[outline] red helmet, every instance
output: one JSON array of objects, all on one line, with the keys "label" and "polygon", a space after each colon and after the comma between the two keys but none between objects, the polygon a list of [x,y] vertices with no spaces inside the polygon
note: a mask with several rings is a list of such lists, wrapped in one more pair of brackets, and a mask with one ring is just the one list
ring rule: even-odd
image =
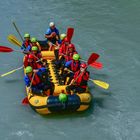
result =
[{"label": "red helmet", "polygon": [[29,54],[28,58],[30,59],[34,59],[34,56],[31,54]]},{"label": "red helmet", "polygon": [[64,42],[70,42],[66,36],[64,39]]},{"label": "red helmet", "polygon": [[79,66],[82,68],[87,68],[87,64],[83,63]]},{"label": "red helmet", "polygon": [[75,49],[74,44],[69,44],[68,46],[69,50],[70,48],[74,49],[74,47]]}]

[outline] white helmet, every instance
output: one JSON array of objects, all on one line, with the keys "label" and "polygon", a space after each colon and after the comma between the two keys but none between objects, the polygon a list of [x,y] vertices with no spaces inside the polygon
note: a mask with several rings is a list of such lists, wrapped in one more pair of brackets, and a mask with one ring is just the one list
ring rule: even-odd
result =
[{"label": "white helmet", "polygon": [[50,22],[49,25],[51,27],[55,26],[54,22]]}]

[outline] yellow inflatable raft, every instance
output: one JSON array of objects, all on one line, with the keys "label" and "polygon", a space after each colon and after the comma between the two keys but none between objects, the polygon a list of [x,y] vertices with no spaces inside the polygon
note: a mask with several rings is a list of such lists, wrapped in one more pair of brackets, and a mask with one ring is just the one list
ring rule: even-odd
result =
[{"label": "yellow inflatable raft", "polygon": [[[34,94],[30,92],[29,94],[27,91],[27,95],[28,97],[29,103],[33,110],[34,110],[40,114],[46,115],[47,114],[61,112],[72,112],[77,111],[77,112],[86,110],[89,108],[92,97],[88,90],[87,91],[86,93],[82,93],[78,94],[78,93],[70,95],[67,95],[67,99],[66,102],[61,102],[59,99],[59,94],[63,92],[64,93],[66,93],[66,89],[65,91],[66,85],[60,85],[59,83],[59,79],[57,75],[55,70],[55,66],[52,60],[55,58],[54,53],[53,51],[42,51],[42,54],[43,58],[47,60],[48,64],[48,68],[50,72],[49,71],[53,84],[54,82],[55,87],[54,92],[54,94],[50,96],[39,96]],[[28,90],[26,86],[26,91]]]}]

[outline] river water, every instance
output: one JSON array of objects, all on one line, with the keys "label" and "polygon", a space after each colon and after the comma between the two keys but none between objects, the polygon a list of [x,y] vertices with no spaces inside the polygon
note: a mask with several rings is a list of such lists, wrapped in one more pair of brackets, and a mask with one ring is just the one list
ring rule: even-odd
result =
[{"label": "river water", "polygon": [[[89,55],[93,52],[100,54],[99,61],[104,64],[104,68],[100,70],[89,68],[91,74],[91,78],[108,82],[110,85],[110,90],[104,90],[92,83],[89,83],[90,89],[94,96],[94,100],[90,109],[83,113],[66,114],[54,115],[43,117],[36,113],[28,106],[24,106],[20,103],[25,96],[25,88],[23,80],[23,71],[21,70],[0,79],[0,140],[43,140],[47,139],[56,140],[69,140],[73,139],[90,140],[139,140],[140,136],[140,97],[139,93],[140,87],[140,76],[139,72],[140,68],[140,46],[139,48],[140,38],[140,19],[139,15],[140,11],[140,0],[134,0],[70,0],[69,1],[63,0],[5,0],[0,2],[0,15],[1,19],[0,24],[0,45],[10,47],[16,50],[20,50],[18,47],[13,45],[7,41],[7,36],[12,33],[20,39],[11,22],[15,21],[22,35],[27,32],[41,40],[44,40],[44,34],[50,21],[54,21],[59,29],[60,33],[64,33],[69,26],[74,27],[75,33],[72,40],[83,59],[88,59]],[[23,54],[15,52],[9,53],[0,53],[0,74],[6,73],[10,70],[20,67],[22,63]]]}]

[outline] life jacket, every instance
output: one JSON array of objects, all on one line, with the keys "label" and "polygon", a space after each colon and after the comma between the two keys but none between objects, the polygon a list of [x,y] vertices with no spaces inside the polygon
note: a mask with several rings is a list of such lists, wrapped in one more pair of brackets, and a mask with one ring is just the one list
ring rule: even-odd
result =
[{"label": "life jacket", "polygon": [[34,61],[32,62],[28,62],[28,60],[25,60],[24,63],[24,67],[30,66],[34,69],[37,69],[42,67],[42,66]]},{"label": "life jacket", "polygon": [[81,73],[80,70],[76,72],[74,76],[74,79],[77,85],[82,88],[86,88],[87,87],[87,83],[89,78],[89,72],[87,71]]},{"label": "life jacket", "polygon": [[68,52],[68,53],[65,57],[66,62],[72,60],[73,55],[78,53],[75,51],[72,52]]},{"label": "life jacket", "polygon": [[61,46],[59,50],[59,55],[64,54],[66,54],[68,47],[67,49],[68,46],[64,44],[62,45]]},{"label": "life jacket", "polygon": [[70,70],[72,70],[74,72],[78,71],[80,68],[80,61],[76,62],[75,62],[73,59],[70,66]]},{"label": "life jacket", "polygon": [[38,51],[41,51],[41,47],[39,43],[37,42],[34,44],[36,45],[32,45],[32,43],[28,44],[31,46],[32,49],[32,46],[36,46],[38,47]]},{"label": "life jacket", "polygon": [[30,40],[26,41],[26,39],[23,43],[23,45],[27,48],[30,44]]},{"label": "life jacket", "polygon": [[36,55],[34,57],[34,61],[38,61],[37,60],[42,58],[42,57],[41,53],[37,53],[33,55]]},{"label": "life jacket", "polygon": [[[32,82],[32,85],[35,86],[41,83],[41,81],[38,75],[36,73]],[[32,80],[32,75],[30,78],[29,76],[27,77],[31,80],[30,81]]]}]

